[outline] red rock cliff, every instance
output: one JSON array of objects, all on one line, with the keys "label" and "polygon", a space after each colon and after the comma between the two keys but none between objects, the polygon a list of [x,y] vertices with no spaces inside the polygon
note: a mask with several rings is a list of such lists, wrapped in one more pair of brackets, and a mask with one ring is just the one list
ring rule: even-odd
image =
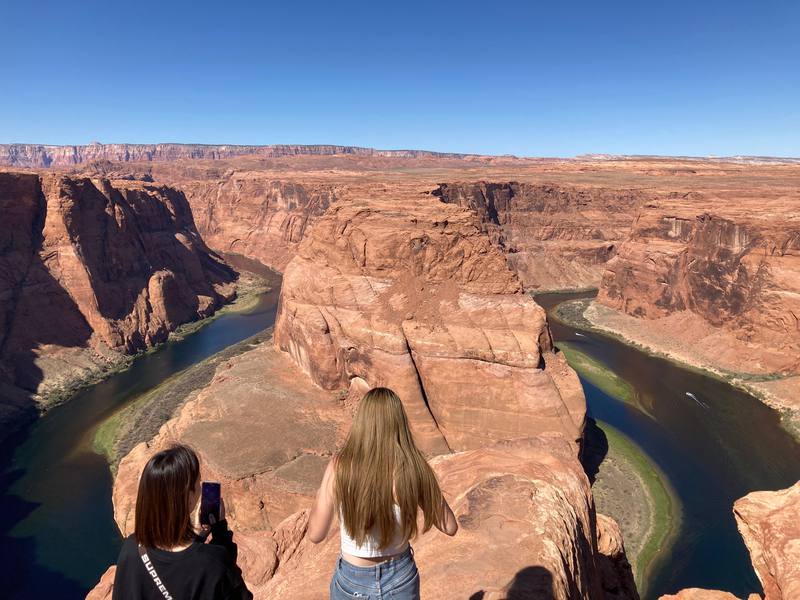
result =
[{"label": "red rock cliff", "polygon": [[[749,345],[751,355],[740,357],[741,371],[749,371],[747,362],[761,362],[768,371],[800,372],[800,214],[798,200],[786,197],[765,198],[752,195],[734,194],[724,199],[691,193],[648,202],[637,216],[628,238],[607,266],[597,301],[646,321],[686,312]],[[692,344],[692,329],[687,327],[683,333],[687,344]]]},{"label": "red rock cliff", "polygon": [[270,179],[260,174],[235,172],[216,181],[194,181],[182,185],[192,209],[197,226],[206,243],[219,251],[240,254],[282,271],[297,249],[309,224],[326,210],[336,196],[336,187],[332,185],[294,182]]},{"label": "red rock cliff", "polygon": [[132,353],[164,340],[178,324],[211,314],[222,301],[232,296],[235,273],[205,246],[195,228],[186,198],[172,188],[50,175],[41,176],[0,172],[0,212],[5,216],[0,226],[0,353],[4,383],[34,393],[43,391],[43,386],[65,383],[94,359],[108,358],[113,351]]},{"label": "red rock cliff", "polygon": [[763,586],[765,600],[787,600],[800,598],[800,482],[785,490],[753,492],[735,502],[734,512],[739,530],[749,550],[754,568]]},{"label": "red rock cliff", "polygon": [[316,383],[327,389],[351,388],[355,396],[366,387],[387,384],[400,392],[419,439],[430,453],[477,447],[489,441],[556,430],[575,442],[581,437],[586,405],[579,382],[560,354],[554,353],[543,309],[522,292],[520,281],[506,268],[504,257],[481,230],[474,213],[457,206],[442,204],[427,196],[376,194],[368,199],[336,203],[315,223],[286,269],[274,339]]},{"label": "red rock cliff", "polygon": [[482,182],[441,184],[433,193],[443,201],[474,209],[485,224],[494,242],[502,248],[510,266],[517,274],[527,290],[538,290],[598,287],[606,261],[615,255],[618,245],[626,236],[636,210],[644,201],[645,195],[639,190],[537,184],[512,182],[502,183]]}]

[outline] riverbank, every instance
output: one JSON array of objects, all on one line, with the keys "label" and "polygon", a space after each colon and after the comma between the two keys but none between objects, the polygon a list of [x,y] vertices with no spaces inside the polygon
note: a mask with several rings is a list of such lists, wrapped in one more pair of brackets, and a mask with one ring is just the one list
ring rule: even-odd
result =
[{"label": "riverbank", "polygon": [[125,456],[139,443],[154,438],[163,424],[170,420],[181,406],[210,383],[219,365],[254,348],[272,337],[271,327],[223,350],[197,364],[174,375],[111,415],[89,434],[93,450],[106,458],[112,471],[115,472],[120,460]]},{"label": "riverbank", "polygon": [[588,466],[593,480],[592,490],[597,511],[612,517],[619,523],[625,543],[627,557],[631,565],[640,594],[645,595],[649,579],[658,562],[666,557],[680,527],[680,504],[666,477],[641,448],[621,432],[606,423],[592,421],[587,429],[587,440],[584,464],[600,459],[599,465]]},{"label": "riverbank", "polygon": [[[113,472],[119,462],[136,444],[154,437],[163,423],[171,418],[175,410],[191,397],[192,393],[206,386],[211,380],[219,364],[248,350],[271,335],[271,328],[232,345],[197,364],[168,378],[164,382],[140,396],[110,416],[91,433],[91,444],[94,451],[106,457]],[[271,289],[274,283],[252,273],[242,272],[236,298],[233,302],[223,307],[213,315],[201,321],[184,325],[171,334],[169,342],[182,340],[225,315],[235,313],[247,313],[257,306],[262,295]]]},{"label": "riverbank", "polygon": [[569,342],[556,342],[557,348],[562,351],[571,367],[576,370],[578,374],[607,394],[630,405],[637,406],[635,389],[630,384],[593,357],[581,351],[577,343]]},{"label": "riverbank", "polygon": [[694,349],[686,348],[685,344],[676,339],[670,339],[663,331],[659,336],[642,327],[643,320],[619,313],[590,299],[584,298],[561,303],[551,312],[551,317],[568,326],[610,337],[650,355],[667,360],[684,368],[729,384],[748,393],[780,414],[781,424],[795,439],[800,440],[800,409],[797,405],[800,397],[800,374],[788,375],[768,372],[754,373],[730,370],[713,362]]},{"label": "riverbank", "polygon": [[70,348],[41,346],[37,351],[36,367],[41,371],[42,382],[35,393],[7,384],[0,384],[0,441],[33,422],[47,412],[65,403],[82,391],[128,370],[137,359],[156,351],[165,344],[183,339],[225,314],[250,310],[258,303],[260,296],[270,290],[274,284],[269,277],[242,270],[236,284],[236,296],[233,301],[221,306],[208,317],[180,325],[168,335],[166,340],[135,354],[127,354],[101,345],[94,348]]}]

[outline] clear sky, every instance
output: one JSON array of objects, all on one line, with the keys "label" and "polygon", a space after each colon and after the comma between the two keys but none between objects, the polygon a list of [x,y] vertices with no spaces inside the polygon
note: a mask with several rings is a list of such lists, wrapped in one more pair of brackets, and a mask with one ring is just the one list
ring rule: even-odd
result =
[{"label": "clear sky", "polygon": [[414,1],[241,2],[237,1],[1,0],[0,35],[3,48],[0,78],[0,142],[64,144],[128,142],[234,143],[238,144],[319,143],[536,156],[568,156],[589,153],[800,156],[800,0],[629,1],[595,0],[590,2]]}]

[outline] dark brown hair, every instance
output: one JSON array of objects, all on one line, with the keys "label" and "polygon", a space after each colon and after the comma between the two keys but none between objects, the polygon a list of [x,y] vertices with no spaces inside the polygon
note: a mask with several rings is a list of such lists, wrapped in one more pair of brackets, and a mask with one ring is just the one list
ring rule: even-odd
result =
[{"label": "dark brown hair", "polygon": [[199,477],[199,461],[195,452],[189,446],[177,445],[153,455],[144,468],[139,483],[135,514],[135,535],[137,542],[143,546],[168,549],[185,543],[192,539],[191,510],[189,500]]}]

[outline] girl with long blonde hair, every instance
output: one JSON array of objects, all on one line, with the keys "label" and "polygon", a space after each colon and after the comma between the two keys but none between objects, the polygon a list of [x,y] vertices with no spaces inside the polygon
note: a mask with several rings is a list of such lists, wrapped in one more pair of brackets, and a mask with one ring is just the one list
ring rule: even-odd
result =
[{"label": "girl with long blonde hair", "polygon": [[457,532],[458,524],[440,489],[435,474],[414,442],[403,405],[398,395],[388,388],[375,388],[364,394],[344,446],[328,465],[310,515],[307,536],[316,544],[326,538],[336,512],[340,518],[341,552],[330,586],[330,598],[334,600],[393,598],[399,600],[419,600],[419,576],[409,541],[419,533],[418,512],[422,512],[422,533],[433,527],[452,537]]}]

